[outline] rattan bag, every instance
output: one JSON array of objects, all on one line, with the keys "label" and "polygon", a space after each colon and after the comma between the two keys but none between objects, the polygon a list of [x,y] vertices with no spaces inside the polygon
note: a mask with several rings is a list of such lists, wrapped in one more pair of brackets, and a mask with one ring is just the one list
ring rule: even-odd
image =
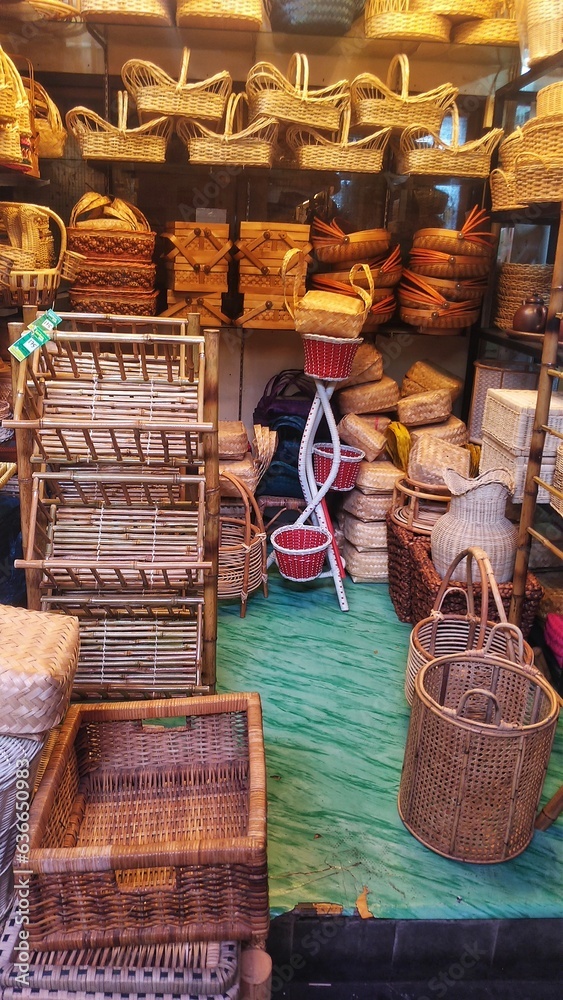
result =
[{"label": "rattan bag", "polygon": [[224,115],[228,98],[232,88],[232,81],[228,71],[223,71],[203,81],[192,83],[187,82],[190,53],[190,49],[184,48],[180,75],[177,81],[153,63],[137,59],[131,59],[123,65],[121,74],[126,89],[134,99],[140,116],[169,115],[200,119],[204,121],[220,121]]},{"label": "rattan bag", "polygon": [[282,122],[311,126],[333,132],[338,132],[342,112],[349,100],[349,84],[346,79],[314,91],[309,88],[309,66],[307,56],[296,52],[291,58],[286,77],[270,62],[259,62],[250,69],[246,83],[246,92],[248,96],[251,120],[260,117],[272,117]]},{"label": "rattan bag", "polygon": [[414,124],[432,129],[438,129],[446,111],[455,100],[459,90],[450,84],[444,84],[428,92],[413,96],[409,96],[409,63],[406,54],[397,54],[390,62],[386,83],[370,73],[362,73],[354,79],[350,87],[352,106],[352,125],[376,127],[390,126],[396,128],[404,128]]}]

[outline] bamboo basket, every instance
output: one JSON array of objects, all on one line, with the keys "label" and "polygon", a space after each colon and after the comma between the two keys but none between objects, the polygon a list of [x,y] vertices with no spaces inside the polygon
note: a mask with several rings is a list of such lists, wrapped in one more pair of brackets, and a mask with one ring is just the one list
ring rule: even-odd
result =
[{"label": "bamboo basket", "polygon": [[383,324],[390,321],[395,314],[397,304],[394,294],[390,294],[374,304],[368,313],[363,327],[362,332],[366,333],[376,331]]},{"label": "bamboo basket", "polygon": [[519,190],[516,184],[516,176],[514,171],[507,171],[497,168],[491,172],[489,179],[491,194],[491,205],[493,211],[505,211],[518,210],[527,207],[522,201]]},{"label": "bamboo basket", "polygon": [[344,109],[338,135],[332,138],[327,138],[315,130],[302,126],[291,126],[286,133],[286,142],[295,155],[299,167],[303,169],[360,172],[377,172],[381,170],[385,151],[391,134],[391,128],[384,128],[373,134],[355,141],[350,141],[349,133],[351,118],[350,106],[348,103]]},{"label": "bamboo basket", "polygon": [[563,6],[559,0],[528,0],[525,9],[526,30],[529,54],[529,61],[531,65],[552,54],[561,51],[561,44],[563,24]]},{"label": "bamboo basket", "polygon": [[498,0],[411,0],[413,12],[434,13],[448,18],[454,24],[474,19],[491,19],[495,17],[499,5]]},{"label": "bamboo basket", "polygon": [[[413,247],[410,253],[409,268],[413,273],[425,276],[449,279],[459,279],[482,278],[489,274],[491,267],[490,258],[450,253],[439,250],[428,249],[420,247]],[[436,233],[441,232],[435,229]]]},{"label": "bamboo basket", "polygon": [[387,542],[385,521],[366,521],[359,519],[352,515],[345,513],[342,519],[344,535],[347,542],[351,543],[360,552],[375,549],[386,549]]},{"label": "bamboo basket", "polygon": [[259,31],[262,23],[262,0],[177,0],[176,9],[176,22],[179,27],[200,28],[218,28],[225,30]]},{"label": "bamboo basket", "polygon": [[14,0],[0,9],[0,17],[25,21],[74,21],[80,19],[80,0],[66,0],[62,2],[58,0],[30,0],[26,3],[19,3]]},{"label": "bamboo basket", "polygon": [[468,421],[469,438],[473,442],[481,444],[482,440],[482,426],[487,393],[489,389],[530,389],[535,390],[537,386],[538,373],[531,364],[521,363],[512,364],[476,361],[472,395]]},{"label": "bamboo basket", "polygon": [[302,253],[297,247],[288,251],[283,260],[281,273],[283,281],[292,264],[297,258],[300,273],[293,282],[293,302],[288,301],[287,294],[284,295],[286,309],[294,320],[296,330],[302,334],[317,334],[345,339],[357,339],[360,333],[368,312],[372,305],[373,283],[368,290],[355,283],[355,276],[363,270],[368,282],[372,281],[368,266],[363,264],[356,265],[351,269],[349,278],[350,284],[343,287],[344,292],[310,291],[300,298],[299,293],[300,277],[306,266]]},{"label": "bamboo basket", "polygon": [[63,157],[68,133],[65,130],[59,110],[45,89],[37,81],[31,79],[24,79],[24,86],[28,92],[33,92],[35,126],[38,134],[38,152],[39,158],[47,158],[51,159]]},{"label": "bamboo basket", "polygon": [[[67,948],[99,947],[136,946],[219,939],[263,940],[268,931],[265,772],[260,702],[258,694],[237,694],[110,705],[73,706],[62,727],[30,815],[30,947],[46,951]],[[148,726],[144,720],[177,719],[185,716],[185,724]],[[77,811],[80,802],[87,803],[86,813]]]},{"label": "bamboo basket", "polygon": [[[425,432],[412,444],[408,458],[407,469],[409,480],[423,484],[431,490],[436,487],[438,491],[448,491],[443,474],[448,469],[453,469],[461,475],[470,477],[471,455],[468,448],[450,443]],[[429,421],[426,429],[433,424]]]},{"label": "bamboo basket", "polygon": [[413,272],[405,270],[398,291],[401,318],[412,325],[433,329],[457,330],[471,325],[478,320],[480,312],[479,304],[475,307],[475,301],[450,301],[442,297],[434,288]]},{"label": "bamboo basket", "polygon": [[360,551],[357,547],[346,540],[341,551],[344,558],[346,569],[354,583],[388,583],[388,554],[385,546]]},{"label": "bamboo basket", "polygon": [[[352,106],[352,125],[376,127],[390,126],[396,128],[404,128],[414,124],[434,130],[439,128],[444,115],[456,98],[458,89],[447,83],[425,93],[413,96],[409,95],[409,63],[406,55],[400,54],[393,57],[389,66],[386,83],[370,73],[365,73],[356,77],[350,87]],[[395,88],[395,79],[398,73],[398,92]]]},{"label": "bamboo basket", "polygon": [[519,196],[525,204],[538,203],[560,202],[563,198],[563,162],[553,162],[532,154],[523,154],[517,158],[515,170],[515,185]]},{"label": "bamboo basket", "polygon": [[[39,177],[36,133],[33,112],[33,94],[26,92],[22,78],[14,62],[0,47],[0,81],[10,81],[11,87],[4,94],[13,93],[14,99],[14,115],[0,129],[0,162],[10,165],[32,176]],[[29,72],[34,72],[28,61]],[[8,107],[11,106],[8,97]]]},{"label": "bamboo basket", "polygon": [[417,386],[416,391],[427,389],[448,388],[451,394],[453,403],[460,394],[463,387],[463,380],[436,365],[424,360],[418,360],[408,370],[405,377]]},{"label": "bamboo basket", "polygon": [[251,121],[261,117],[271,117],[283,122],[314,127],[336,133],[340,125],[341,114],[349,100],[350,90],[348,81],[344,80],[313,91],[309,86],[309,64],[306,54],[294,53],[291,58],[286,77],[270,62],[260,62],[251,68],[247,78],[246,85]]},{"label": "bamboo basket", "polygon": [[451,413],[451,395],[447,389],[439,389],[437,390],[429,390],[407,396],[400,399],[397,404],[397,414],[399,422],[408,428],[414,426],[437,423],[441,423],[448,419]]},{"label": "bamboo basket", "polygon": [[543,88],[537,92],[536,103],[536,114],[538,118],[547,116],[563,114],[563,84],[560,82],[555,82]]},{"label": "bamboo basket", "polygon": [[83,158],[95,160],[112,160],[136,162],[163,163],[166,158],[166,149],[172,129],[172,120],[167,117],[161,117],[132,129],[127,128],[128,112],[128,96],[126,92],[118,92],[118,119],[117,127],[106,121],[97,114],[84,107],[76,107],[66,114],[66,126],[77,141]]},{"label": "bamboo basket", "polygon": [[449,419],[442,424],[430,425],[423,425],[420,427],[416,427],[411,430],[411,441],[413,447],[422,436],[430,435],[436,438],[455,445],[463,446],[467,444],[467,429],[465,423],[457,417],[452,415]]},{"label": "bamboo basket", "polygon": [[424,279],[426,285],[434,289],[443,299],[455,302],[481,302],[486,289],[486,282],[481,279],[453,280],[438,278],[430,276]]},{"label": "bamboo basket", "polygon": [[263,520],[258,505],[252,492],[244,482],[228,472],[223,472],[221,477],[229,482],[235,494],[242,502],[241,516],[220,516],[220,527],[218,583],[218,596],[219,600],[236,598],[241,601],[241,617],[245,618],[248,596],[262,586],[265,598],[268,596],[267,579],[267,553],[266,536]]},{"label": "bamboo basket", "polygon": [[523,151],[524,139],[522,128],[518,127],[515,131],[511,133],[503,139],[499,146],[498,151],[499,165],[504,171],[509,172],[514,170],[517,157]]},{"label": "bamboo basket", "polygon": [[357,262],[367,258],[368,260],[388,251],[392,235],[386,229],[373,229],[346,234],[334,219],[329,225],[319,218],[315,218],[312,227],[312,242],[317,260],[328,263],[339,263],[343,261]]},{"label": "bamboo basket", "polygon": [[518,25],[515,19],[505,16],[496,16],[483,19],[469,20],[454,27],[451,41],[456,44],[504,46],[519,47]]},{"label": "bamboo basket", "polygon": [[204,121],[220,121],[224,115],[228,98],[232,88],[232,81],[228,71],[223,71],[201,82],[187,83],[190,49],[184,48],[179,80],[175,80],[153,63],[137,59],[128,60],[122,67],[122,79],[127,90],[134,99],[140,116],[164,115],[200,119]]},{"label": "bamboo basket", "polygon": [[353,515],[360,520],[367,521],[384,521],[388,512],[391,508],[393,495],[392,491],[387,493],[381,494],[367,495],[363,493],[359,489],[355,488],[345,496],[342,506],[342,510]]},{"label": "bamboo basket", "polygon": [[400,138],[397,159],[397,171],[401,174],[428,174],[440,176],[489,177],[492,152],[500,141],[503,134],[503,129],[492,129],[479,139],[459,144],[459,113],[455,102],[448,111],[452,119],[452,143],[444,142],[436,132],[429,132],[425,126],[413,125],[403,131]]},{"label": "bamboo basket", "polygon": [[442,16],[431,13],[414,12],[411,8],[411,0],[368,0],[365,12],[365,37],[380,39],[387,38],[403,39],[407,40],[448,42],[450,37],[450,23],[448,19]]},{"label": "bamboo basket", "polygon": [[563,113],[553,114],[548,117],[538,117],[530,119],[521,127],[522,141],[521,152],[526,154],[535,154],[544,160],[557,165],[563,160]]},{"label": "bamboo basket", "polygon": [[[497,656],[506,657],[512,645],[512,654],[518,664],[534,671],[534,654],[532,648],[523,639],[521,631],[516,626],[508,624],[503,604],[488,556],[482,549],[472,548],[460,553],[452,563],[442,583],[430,615],[415,625],[410,637],[405,684],[405,693],[408,703],[413,705],[416,676],[426,663],[437,657],[469,651],[481,651],[485,657],[490,653]],[[455,570],[467,555],[466,587],[460,592],[466,604],[466,613],[449,613],[443,610],[444,598],[453,584]],[[490,597],[494,601],[497,611],[496,621],[489,621],[475,610],[475,596],[471,565],[472,559],[476,562],[479,570],[482,600],[481,605],[488,609]]]},{"label": "bamboo basket", "polygon": [[16,306],[31,305],[48,308],[54,303],[63,273],[67,256],[67,238],[64,224],[57,214],[44,206],[26,205],[20,206],[14,203],[0,203],[0,217],[6,218],[6,213],[16,213],[18,217],[18,227],[21,239],[25,241],[25,235],[31,233],[29,237],[31,244],[27,248],[34,252],[36,261],[42,252],[40,245],[40,223],[50,220],[58,229],[59,237],[59,251],[55,266],[41,268],[36,265],[32,268],[19,269],[18,260],[5,255],[0,255],[0,285],[4,301]]},{"label": "bamboo basket", "polygon": [[85,255],[92,262],[104,261],[142,263],[150,262],[154,253],[156,234],[150,230],[150,226],[146,218],[136,207],[121,200],[90,192],[78,201],[72,210],[67,231],[69,250]]},{"label": "bamboo basket", "polygon": [[171,25],[173,21],[171,6],[169,0],[80,0],[80,6],[81,14],[84,20],[104,23],[156,25]]},{"label": "bamboo basket", "polygon": [[258,118],[245,128],[243,121],[243,104],[248,105],[246,94],[230,94],[228,99],[223,133],[216,133],[200,122],[182,118],[176,125],[177,133],[187,149],[189,161],[193,163],[214,164],[238,164],[248,166],[271,167],[273,163],[274,153],[279,128],[277,120],[270,118]]},{"label": "bamboo basket", "polygon": [[479,227],[489,220],[485,211],[474,206],[460,230],[434,229],[420,229],[414,235],[412,248],[436,251],[451,255],[482,257],[490,258],[496,240],[489,230],[480,230]]},{"label": "bamboo basket", "polygon": [[[395,286],[400,280],[402,273],[402,264],[400,248],[396,245],[387,256],[368,262],[369,267],[375,288],[387,288]],[[333,270],[329,275],[336,281],[347,282],[350,269],[355,261],[348,262],[333,264]],[[356,280],[362,285],[362,277],[360,273]],[[317,280],[322,276],[318,275],[312,280]]]}]

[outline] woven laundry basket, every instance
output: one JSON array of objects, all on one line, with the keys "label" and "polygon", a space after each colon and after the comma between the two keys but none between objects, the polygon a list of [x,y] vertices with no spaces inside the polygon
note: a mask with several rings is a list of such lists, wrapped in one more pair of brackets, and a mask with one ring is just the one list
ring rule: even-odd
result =
[{"label": "woven laundry basket", "polygon": [[558,718],[558,703],[554,690],[543,677],[501,657],[474,651],[443,656],[426,663],[416,677],[414,699],[398,799],[399,813],[408,830],[427,847],[453,860],[487,864],[509,860],[522,852],[532,840],[535,818]]}]

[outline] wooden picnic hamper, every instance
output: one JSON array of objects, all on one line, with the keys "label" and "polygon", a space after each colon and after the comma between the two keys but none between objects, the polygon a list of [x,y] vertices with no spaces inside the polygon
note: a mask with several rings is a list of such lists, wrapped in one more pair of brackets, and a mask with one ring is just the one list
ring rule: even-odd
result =
[{"label": "wooden picnic hamper", "polygon": [[262,516],[253,493],[244,482],[231,473],[223,472],[220,476],[231,485],[235,494],[242,502],[240,516],[221,514],[220,521],[218,584],[218,596],[219,600],[236,598],[241,601],[241,617],[245,617],[248,596],[256,590],[263,586],[264,595],[268,597],[267,578],[267,555],[266,536]]},{"label": "wooden picnic hamper", "polygon": [[444,115],[457,96],[459,90],[450,84],[444,84],[434,89],[419,95],[409,95],[409,62],[405,53],[394,56],[389,65],[386,83],[371,73],[360,74],[352,81],[350,88],[352,107],[352,125],[376,127],[390,126],[396,128],[404,128],[411,125],[425,126],[430,129],[438,130]]},{"label": "wooden picnic hamper", "polygon": [[321,36],[343,36],[349,31],[354,21],[362,12],[365,0],[315,0],[266,0],[266,7],[270,20],[272,31],[302,34],[313,34]]},{"label": "wooden picnic hamper", "polygon": [[85,256],[91,260],[104,261],[147,263],[151,261],[154,252],[156,235],[151,229],[147,219],[138,208],[120,199],[88,191],[76,204],[72,210],[67,231],[69,249]]},{"label": "wooden picnic hamper", "polygon": [[365,31],[366,37],[379,39],[386,38],[406,39],[448,42],[450,37],[450,23],[448,19],[440,15],[413,10],[411,0],[367,0],[365,15]]},{"label": "wooden picnic hamper", "polygon": [[323,88],[314,90],[309,88],[309,64],[306,54],[294,53],[290,60],[286,77],[270,62],[260,62],[253,66],[248,74],[246,85],[251,120],[262,117],[271,117],[283,122],[309,126],[332,132],[338,132],[342,112],[349,100],[350,91],[348,80],[342,80]]},{"label": "wooden picnic hamper", "polygon": [[176,22],[179,27],[211,28],[215,27],[226,30],[260,31],[262,19],[262,0],[177,0],[176,7]]},{"label": "wooden picnic hamper", "polygon": [[117,126],[112,125],[96,113],[84,107],[76,107],[66,114],[66,125],[77,141],[84,159],[160,163],[166,160],[166,148],[172,129],[172,120],[164,116],[132,129],[127,127],[128,115],[128,96],[126,92],[118,92],[118,117]]},{"label": "wooden picnic hamper", "polygon": [[286,142],[295,154],[298,165],[303,169],[347,171],[354,172],[377,172],[381,170],[385,151],[391,134],[391,128],[384,128],[371,135],[351,142],[349,134],[351,117],[350,107],[348,103],[342,114],[341,124],[337,136],[328,139],[316,130],[303,126],[290,126],[286,133]]},{"label": "wooden picnic hamper", "polygon": [[413,125],[406,128],[401,134],[396,162],[397,170],[399,174],[428,174],[441,176],[488,177],[492,153],[502,138],[503,130],[499,128],[490,130],[482,138],[459,144],[459,113],[455,102],[448,110],[452,120],[452,131],[451,142],[444,141],[437,132],[429,131],[425,126]]},{"label": "wooden picnic hamper", "polygon": [[80,9],[82,17],[87,21],[92,21],[102,23],[129,23],[149,25],[169,25],[173,24],[172,7],[170,0],[80,0]]},{"label": "wooden picnic hamper", "polygon": [[35,125],[38,136],[38,152],[39,158],[63,158],[68,133],[64,127],[59,110],[46,91],[36,80],[29,78],[24,78],[24,85],[28,93],[32,92],[33,96]]},{"label": "wooden picnic hamper", "polygon": [[180,116],[208,121],[220,121],[224,115],[228,98],[232,88],[232,81],[228,71],[223,71],[203,81],[191,83],[187,82],[190,53],[189,48],[184,48],[179,79],[177,81],[153,63],[138,59],[131,59],[123,65],[121,73],[123,82],[130,95],[134,98],[141,120],[146,116],[163,115]]},{"label": "wooden picnic hamper", "polygon": [[423,845],[453,860],[484,864],[500,863],[518,855],[528,846],[533,836],[535,815],[542,789],[558,717],[558,702],[552,686],[538,673],[529,671],[510,659],[477,650],[441,656],[426,663],[416,676],[414,698],[397,806],[405,826]]},{"label": "wooden picnic hamper", "polygon": [[[29,305],[48,307],[53,306],[62,277],[73,278],[75,257],[67,252],[67,238],[65,225],[57,214],[45,206],[27,205],[2,202],[0,206],[0,223],[6,227],[11,240],[18,241],[20,245],[0,249],[0,292],[4,303],[18,306]],[[54,243],[51,233],[46,240],[46,227],[50,224],[55,225],[59,241],[58,254],[54,255]],[[30,252],[35,255],[34,265],[26,255]],[[22,259],[17,251],[23,250],[27,258]],[[17,235],[12,235],[12,225]]]},{"label": "wooden picnic hamper", "polygon": [[349,233],[345,233],[336,220],[326,223],[318,218],[314,218],[312,228],[312,241],[316,258],[324,263],[354,262],[368,260],[387,252],[391,241],[391,235],[389,231],[384,229],[373,229]]},{"label": "wooden picnic hamper", "polygon": [[[520,630],[508,624],[503,604],[488,556],[482,549],[470,548],[460,553],[451,564],[443,580],[430,615],[415,625],[410,635],[405,685],[405,694],[409,705],[413,704],[416,676],[425,663],[436,657],[472,650],[478,650],[505,657],[511,643],[516,662],[531,669],[535,668],[533,649],[524,641]],[[443,610],[444,596],[454,588],[455,571],[466,556],[466,588],[458,591],[466,603],[466,613],[447,612]],[[487,610],[490,596],[494,600],[497,612],[498,621],[488,621],[481,611],[476,613],[472,566],[474,560],[479,568],[481,590]]]},{"label": "wooden picnic hamper", "polygon": [[190,163],[211,164],[235,164],[249,166],[272,167],[279,125],[275,118],[258,118],[249,125],[244,126],[243,117],[243,107],[248,103],[246,93],[230,94],[228,99],[223,132],[213,131],[204,124],[197,121],[184,118],[180,119],[176,127],[177,133],[187,149]]},{"label": "wooden picnic hamper", "polygon": [[256,693],[72,707],[63,724],[40,787],[30,811],[30,946],[43,951],[229,939],[263,941],[268,930],[265,769],[260,700]]}]

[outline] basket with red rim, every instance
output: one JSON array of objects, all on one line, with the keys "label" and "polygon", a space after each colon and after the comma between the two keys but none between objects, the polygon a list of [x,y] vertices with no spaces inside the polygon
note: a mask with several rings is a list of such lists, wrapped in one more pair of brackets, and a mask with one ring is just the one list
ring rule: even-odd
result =
[{"label": "basket with red rim", "polygon": [[[365,458],[364,452],[357,448],[341,444],[340,453],[340,461],[336,477],[330,488],[333,490],[343,492],[352,490],[355,485],[361,461]],[[330,443],[318,443],[313,446],[313,465],[316,484],[322,486],[330,475],[334,459],[334,446]]]},{"label": "basket with red rim", "polygon": [[332,536],[324,528],[307,525],[303,526],[290,525],[277,528],[271,535],[271,540],[275,553],[276,560],[280,574],[286,579],[296,582],[308,582],[313,580],[321,574],[326,552],[332,541]]},{"label": "basket with red rim", "polygon": [[338,381],[346,379],[350,376],[353,361],[357,350],[362,342],[362,338],[347,339],[315,334],[303,334],[302,338],[305,357],[304,370],[306,374],[312,377],[329,381]]}]

